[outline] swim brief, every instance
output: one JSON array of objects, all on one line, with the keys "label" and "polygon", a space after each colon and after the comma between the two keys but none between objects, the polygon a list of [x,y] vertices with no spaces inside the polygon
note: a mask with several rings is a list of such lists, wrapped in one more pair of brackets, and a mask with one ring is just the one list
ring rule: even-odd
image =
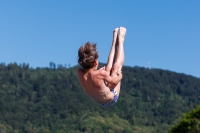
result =
[{"label": "swim brief", "polygon": [[106,107],[107,106],[111,106],[115,104],[117,102],[118,98],[117,92],[115,90],[111,90],[111,91],[114,95],[114,97],[112,101],[108,103],[102,104],[100,105]]}]

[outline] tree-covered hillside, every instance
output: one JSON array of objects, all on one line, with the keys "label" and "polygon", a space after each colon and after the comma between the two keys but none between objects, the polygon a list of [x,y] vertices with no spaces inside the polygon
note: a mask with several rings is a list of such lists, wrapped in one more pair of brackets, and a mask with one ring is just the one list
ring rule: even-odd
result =
[{"label": "tree-covered hillside", "polygon": [[57,68],[56,68],[54,63],[50,63],[50,68],[30,68],[28,64],[21,64],[19,65],[15,63],[6,65],[1,62],[0,67],[0,132],[9,133],[73,133],[71,132],[80,133],[88,132],[105,133],[156,133],[166,133],[170,125],[174,124],[179,117],[182,117],[182,114],[199,105],[200,93],[200,79],[187,75],[159,69],[149,69],[138,67],[123,67],[123,76],[120,96],[118,101],[113,107],[101,107],[90,99],[84,92],[78,82],[76,72],[78,66],[66,68],[61,65]]}]

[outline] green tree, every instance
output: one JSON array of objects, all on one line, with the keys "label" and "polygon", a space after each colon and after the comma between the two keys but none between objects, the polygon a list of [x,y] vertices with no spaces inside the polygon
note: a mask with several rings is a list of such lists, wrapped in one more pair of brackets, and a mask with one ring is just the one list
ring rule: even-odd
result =
[{"label": "green tree", "polygon": [[200,106],[196,106],[198,107],[192,110],[188,113],[184,115],[184,116],[180,121],[179,123],[173,126],[172,127],[169,131],[169,133],[200,133]]}]

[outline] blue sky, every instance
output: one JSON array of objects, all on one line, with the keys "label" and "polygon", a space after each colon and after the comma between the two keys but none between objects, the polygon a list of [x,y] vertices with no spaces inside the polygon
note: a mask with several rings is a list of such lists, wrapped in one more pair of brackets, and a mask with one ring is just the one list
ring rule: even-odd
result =
[{"label": "blue sky", "polygon": [[58,1],[50,0],[36,0],[32,1],[22,0],[0,0],[0,62],[9,63],[17,62],[18,63],[27,63],[32,67],[48,67],[51,61],[57,64],[70,64],[72,66],[77,64],[77,51],[79,47],[87,41],[96,42],[100,56],[99,59],[100,62],[106,63],[111,45],[113,29],[120,26],[127,27],[127,33],[124,46],[125,48],[125,66],[135,66],[146,67],[150,61],[150,68],[158,68],[192,75],[200,78],[200,0],[150,0],[118,0],[114,1],[103,0],[99,1],[91,0],[62,0]]}]

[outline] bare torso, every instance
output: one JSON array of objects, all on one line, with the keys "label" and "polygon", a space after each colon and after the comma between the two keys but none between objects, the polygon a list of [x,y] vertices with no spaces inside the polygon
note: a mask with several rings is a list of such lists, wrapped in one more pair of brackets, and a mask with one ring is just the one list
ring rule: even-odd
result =
[{"label": "bare torso", "polygon": [[106,71],[104,70],[90,70],[88,71],[83,69],[79,69],[77,72],[79,79],[79,81],[81,85],[86,93],[88,95],[96,102],[101,104],[102,103],[106,103],[110,102],[113,98],[114,94],[110,92],[110,90],[105,84],[103,79],[100,75],[100,71]]}]

